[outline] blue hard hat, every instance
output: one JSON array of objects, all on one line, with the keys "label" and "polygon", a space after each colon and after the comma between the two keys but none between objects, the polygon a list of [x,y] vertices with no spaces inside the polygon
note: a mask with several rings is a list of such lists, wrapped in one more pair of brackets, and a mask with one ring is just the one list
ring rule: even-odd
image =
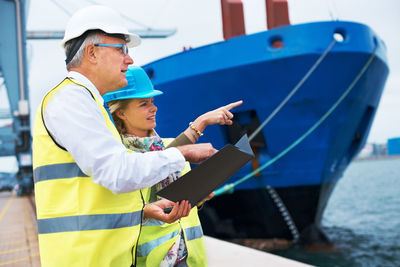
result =
[{"label": "blue hard hat", "polygon": [[163,94],[163,91],[155,90],[147,74],[141,67],[135,66],[130,66],[126,73],[126,78],[128,82],[127,86],[115,91],[109,92],[103,95],[103,98],[106,103],[115,100],[125,99],[142,98],[146,98],[155,96]]}]

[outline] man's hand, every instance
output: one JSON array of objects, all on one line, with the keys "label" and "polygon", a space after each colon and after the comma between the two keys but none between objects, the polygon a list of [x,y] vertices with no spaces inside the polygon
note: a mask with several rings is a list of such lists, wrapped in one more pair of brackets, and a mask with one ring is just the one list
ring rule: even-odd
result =
[{"label": "man's hand", "polygon": [[177,147],[183,155],[187,161],[191,162],[192,163],[199,163],[203,161],[211,156],[217,152],[215,148],[214,149],[210,143],[203,143],[201,144],[195,144],[180,146]]},{"label": "man's hand", "polygon": [[[171,223],[181,218],[189,215],[191,208],[191,206],[187,200],[175,203],[166,199],[161,199],[161,200],[145,205],[144,212],[144,218],[152,218],[167,223]],[[172,210],[169,214],[164,213],[164,208],[171,207],[169,206],[174,206]]]}]

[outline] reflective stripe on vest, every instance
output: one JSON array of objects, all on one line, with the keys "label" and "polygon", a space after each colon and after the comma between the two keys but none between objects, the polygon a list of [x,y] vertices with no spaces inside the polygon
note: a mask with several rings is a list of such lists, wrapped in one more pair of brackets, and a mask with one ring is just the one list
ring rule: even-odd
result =
[{"label": "reflective stripe on vest", "polygon": [[147,226],[161,226],[165,224],[164,222],[154,219],[149,219],[144,223],[143,227],[144,225]]},{"label": "reflective stripe on vest", "polygon": [[[144,243],[138,246],[138,257],[144,257],[146,256],[154,249],[165,242],[173,238],[179,234],[179,230],[178,230],[171,233],[153,240],[146,243]],[[203,237],[203,232],[201,226],[199,225],[200,226],[189,227],[191,228],[184,229],[187,241]]]},{"label": "reflective stripe on vest", "polygon": [[106,214],[86,215],[72,216],[60,217],[45,219],[37,219],[38,229],[38,233],[43,234],[65,232],[77,231],[98,230],[115,229],[125,227],[129,227],[138,225],[141,221],[141,211],[136,211],[136,212],[120,214]]},{"label": "reflective stripe on vest", "polygon": [[42,181],[54,179],[59,179],[79,177],[90,177],[85,174],[84,174],[76,163],[60,163],[62,164],[58,164],[46,165],[35,168],[33,172],[34,178],[34,182],[36,183]]},{"label": "reflective stripe on vest", "polygon": [[152,250],[165,242],[173,238],[179,234],[179,231],[174,231],[174,232],[151,241],[140,245],[138,247],[137,256],[140,257],[144,257],[148,255]]},{"label": "reflective stripe on vest", "polygon": [[201,226],[199,225],[200,226],[196,226],[184,229],[186,236],[187,241],[188,241],[199,238],[203,237],[203,232]]}]

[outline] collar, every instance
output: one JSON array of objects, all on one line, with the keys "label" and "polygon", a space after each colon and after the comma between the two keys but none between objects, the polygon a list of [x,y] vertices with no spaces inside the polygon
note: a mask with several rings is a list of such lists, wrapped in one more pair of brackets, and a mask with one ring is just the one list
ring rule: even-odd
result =
[{"label": "collar", "polygon": [[80,73],[75,71],[69,71],[67,75],[67,77],[72,78],[78,81],[83,84],[91,90],[102,104],[104,104],[104,101],[98,90],[95,86],[87,77]]}]

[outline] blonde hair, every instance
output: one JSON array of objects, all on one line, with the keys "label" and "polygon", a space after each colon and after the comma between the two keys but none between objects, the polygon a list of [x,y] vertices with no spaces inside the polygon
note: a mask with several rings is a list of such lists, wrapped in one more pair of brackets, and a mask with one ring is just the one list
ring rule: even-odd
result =
[{"label": "blonde hair", "polygon": [[122,119],[119,118],[116,113],[117,113],[118,110],[125,110],[130,102],[133,100],[131,99],[124,99],[120,100],[114,100],[107,103],[109,107],[111,113],[116,127],[119,133],[121,134],[125,134],[126,132],[126,128]]}]

